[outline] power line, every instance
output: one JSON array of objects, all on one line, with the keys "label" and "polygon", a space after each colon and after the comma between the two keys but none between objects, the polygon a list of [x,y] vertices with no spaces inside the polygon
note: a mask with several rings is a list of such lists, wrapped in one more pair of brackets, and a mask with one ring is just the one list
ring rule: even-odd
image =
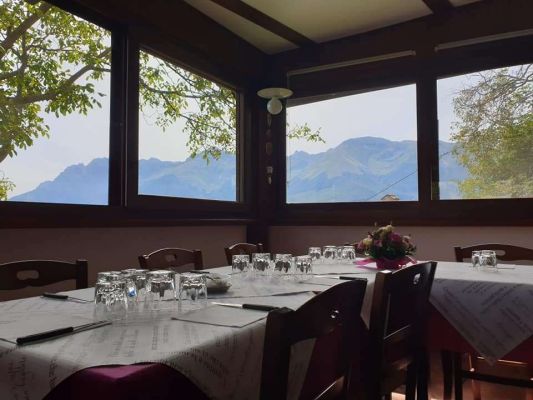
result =
[{"label": "power line", "polygon": [[[416,170],[401,178],[388,186],[369,197],[361,201],[369,201],[378,195],[386,191],[392,187],[410,177],[418,172],[418,168]],[[449,151],[439,155],[439,160],[446,155],[451,153],[453,151]]]}]

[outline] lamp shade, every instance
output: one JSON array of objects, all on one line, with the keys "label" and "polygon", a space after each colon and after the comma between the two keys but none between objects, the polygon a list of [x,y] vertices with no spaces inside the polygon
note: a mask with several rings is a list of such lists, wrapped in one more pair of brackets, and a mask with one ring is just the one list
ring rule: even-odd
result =
[{"label": "lamp shade", "polygon": [[267,109],[270,114],[275,115],[279,114],[283,108],[282,102],[280,100],[291,96],[293,93],[290,89],[284,88],[272,87],[274,88],[267,88],[257,91],[257,95],[263,98],[269,99],[267,105]]}]

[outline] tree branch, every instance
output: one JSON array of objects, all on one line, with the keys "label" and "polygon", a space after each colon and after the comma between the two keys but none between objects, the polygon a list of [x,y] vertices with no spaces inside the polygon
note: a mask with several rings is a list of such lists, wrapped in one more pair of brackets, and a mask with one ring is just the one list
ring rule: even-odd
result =
[{"label": "tree branch", "polygon": [[4,57],[7,52],[15,45],[16,41],[22,37],[36,22],[40,20],[45,13],[53,6],[45,2],[43,2],[39,7],[38,12],[32,14],[20,23],[14,30],[7,34],[6,38],[0,43],[0,60]]},{"label": "tree branch", "polygon": [[[67,79],[59,84],[57,88],[46,93],[31,94],[9,98],[5,102],[0,101],[0,105],[7,103],[13,104],[19,106],[42,101],[50,101],[56,99],[61,92],[63,90],[74,84],[81,77],[88,72],[98,70],[107,70],[95,66],[91,63],[86,65],[78,70]],[[111,49],[109,47],[98,55],[98,58],[102,58],[110,54]]]}]

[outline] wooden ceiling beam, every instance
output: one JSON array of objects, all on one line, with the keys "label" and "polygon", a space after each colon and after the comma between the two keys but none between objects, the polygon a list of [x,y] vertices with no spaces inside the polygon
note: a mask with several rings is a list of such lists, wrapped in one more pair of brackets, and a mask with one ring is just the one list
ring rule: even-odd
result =
[{"label": "wooden ceiling beam", "polygon": [[240,0],[210,0],[214,3],[230,11],[267,30],[300,47],[308,47],[316,44],[315,42],[303,35],[253,7]]},{"label": "wooden ceiling beam", "polygon": [[422,0],[433,13],[433,14],[437,15],[448,12],[454,9],[454,7],[449,0]]},{"label": "wooden ceiling beam", "polygon": [[271,57],[272,63],[270,70],[276,70],[282,74],[287,71],[337,63],[366,58],[409,50],[422,51],[422,49],[431,50],[438,44],[460,41],[509,32],[533,29],[533,20],[530,16],[533,11],[533,2],[529,0],[492,0],[472,3],[464,6],[455,8],[450,12],[439,15],[431,15],[414,20],[368,32],[318,44],[313,49],[295,49],[279,53]]}]

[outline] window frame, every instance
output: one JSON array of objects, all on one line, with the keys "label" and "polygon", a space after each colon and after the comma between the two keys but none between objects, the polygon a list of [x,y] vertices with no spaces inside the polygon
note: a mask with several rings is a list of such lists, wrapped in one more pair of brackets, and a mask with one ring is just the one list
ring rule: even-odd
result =
[{"label": "window frame", "polygon": [[[217,74],[224,75],[221,67],[196,56],[192,50],[180,48],[156,35],[152,29],[125,24],[104,16],[90,8],[65,0],[48,0],[47,2],[75,16],[108,30],[111,34],[111,53],[110,96],[113,100],[110,104],[108,198],[108,205],[100,205],[6,201],[0,203],[0,228],[138,226],[212,225],[241,225],[254,222],[252,204],[255,167],[252,163],[253,153],[251,136],[252,116],[255,112],[251,98],[254,93],[232,85],[222,81]],[[148,44],[161,45],[165,58],[170,58],[174,51],[179,59],[172,58],[173,62],[227,87],[234,88],[237,94],[237,202],[195,199],[167,198],[161,196],[139,195],[132,192],[132,181],[137,179],[137,156],[138,130],[136,121],[138,114],[138,53],[141,41],[145,41],[150,52],[161,57]],[[227,76],[238,79],[231,71]],[[191,62],[186,67],[182,59]],[[202,68],[188,66],[199,64]],[[211,70],[210,75],[202,70]]]},{"label": "window frame", "polygon": [[[437,79],[484,70],[528,63],[533,63],[533,54],[527,53],[533,44],[533,36],[528,36],[465,46],[443,50],[437,52],[418,49],[416,55],[409,59],[371,63],[375,65],[343,67],[346,71],[340,76],[353,76],[352,81],[338,82],[332,74],[334,92],[342,94],[359,90],[364,92],[416,82],[417,99],[417,131],[418,183],[419,201],[329,203],[286,203],[286,132],[284,123],[280,133],[279,167],[283,172],[276,183],[281,187],[275,225],[369,225],[393,222],[400,225],[443,226],[477,225],[481,226],[500,225],[531,225],[533,221],[533,198],[442,200],[438,198],[439,172],[438,148]],[[329,93],[307,86],[306,95],[327,98]],[[399,67],[400,72],[396,78],[388,76],[386,72],[394,64]],[[366,68],[375,71],[372,77],[365,76]],[[404,71],[412,68],[412,76]],[[367,80],[361,82],[360,74]]]},{"label": "window frame", "polygon": [[[38,210],[43,210],[44,215],[65,210],[77,210],[82,213],[86,212],[90,214],[101,210],[120,205],[115,184],[117,177],[115,165],[120,164],[122,155],[116,150],[121,144],[122,139],[120,109],[118,102],[111,101],[109,108],[108,147],[108,161],[109,165],[108,180],[108,203],[100,205],[68,203],[29,202],[17,201],[0,201],[0,212],[10,213],[11,211],[31,215],[37,212],[37,216],[41,215]],[[110,98],[120,98],[119,90],[123,76],[119,71],[122,60],[123,45],[126,35],[124,27],[120,24],[106,18],[90,9],[75,3],[64,0],[42,0],[45,2],[89,23],[96,25],[110,32],[111,40],[111,47]],[[5,222],[7,226],[16,225],[15,218],[8,216]]]},{"label": "window frame", "polygon": [[[132,40],[132,58],[129,63],[135,67],[130,75],[129,91],[128,136],[127,148],[128,160],[127,187],[127,206],[137,210],[147,210],[151,209],[168,210],[185,218],[191,215],[191,211],[197,217],[204,217],[235,218],[248,216],[251,210],[248,192],[246,188],[250,186],[243,167],[250,156],[249,147],[246,132],[250,132],[246,127],[245,104],[247,100],[245,92],[237,87],[203,72],[168,54],[163,54],[150,44],[140,40]],[[201,76],[236,92],[236,100],[236,201],[231,201],[174,197],[138,193],[139,155],[139,66],[139,59],[140,51],[145,51],[154,56],[173,63],[179,67]]]}]

